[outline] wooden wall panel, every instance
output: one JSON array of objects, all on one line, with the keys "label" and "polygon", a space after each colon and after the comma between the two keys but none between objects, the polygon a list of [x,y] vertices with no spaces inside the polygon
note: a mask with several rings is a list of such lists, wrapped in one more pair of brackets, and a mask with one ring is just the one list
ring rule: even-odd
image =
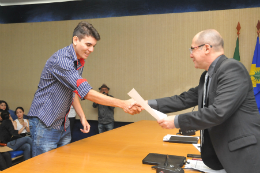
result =
[{"label": "wooden wall panel", "polygon": [[[104,82],[111,88],[110,94],[119,99],[129,99],[128,93],[133,87],[146,99],[152,99],[175,95],[194,87],[198,84],[199,78],[203,70],[195,69],[193,63],[190,58],[188,49],[195,34],[202,30],[212,28],[218,30],[223,37],[225,42],[225,53],[229,58],[233,57],[236,39],[236,26],[239,21],[242,27],[240,37],[240,51],[241,61],[249,71],[256,42],[256,25],[260,15],[260,8],[249,8],[247,9],[242,9],[215,11],[167,14],[120,17],[111,18],[91,19],[87,20],[99,31],[101,38],[96,47],[94,52],[87,59],[83,75],[89,82],[96,91]],[[70,44],[73,30],[80,20],[75,20],[71,21],[47,22],[36,23],[0,24],[1,49],[0,54],[1,59],[0,68],[1,75],[0,98],[7,101],[11,109],[21,106],[25,107],[25,113],[28,113],[33,96],[37,88],[40,75],[45,63],[49,57],[59,49],[64,47]],[[155,120],[145,111],[138,115],[131,116],[116,107],[115,112],[115,120],[119,121],[134,122],[140,120]],[[92,102],[83,100],[82,105],[87,118],[93,120],[97,119],[97,110],[92,107]],[[190,109],[178,113],[186,112],[192,110]]]}]

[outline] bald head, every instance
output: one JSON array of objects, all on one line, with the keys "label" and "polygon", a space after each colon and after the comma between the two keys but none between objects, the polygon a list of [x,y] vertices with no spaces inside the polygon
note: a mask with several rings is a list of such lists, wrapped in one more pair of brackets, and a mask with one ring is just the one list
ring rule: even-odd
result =
[{"label": "bald head", "polygon": [[202,31],[195,35],[192,41],[191,47],[191,51],[190,56],[193,60],[195,68],[204,69],[207,71],[214,60],[219,56],[224,54],[224,50],[223,46],[224,44],[223,40],[221,36],[217,31],[213,29],[208,29],[210,30],[206,30]]},{"label": "bald head", "polygon": [[221,36],[216,30],[212,29],[210,29],[202,31],[195,35],[194,40],[195,38],[195,42],[197,45],[206,44],[210,44],[215,51],[216,52],[223,51],[224,46],[224,42]]}]

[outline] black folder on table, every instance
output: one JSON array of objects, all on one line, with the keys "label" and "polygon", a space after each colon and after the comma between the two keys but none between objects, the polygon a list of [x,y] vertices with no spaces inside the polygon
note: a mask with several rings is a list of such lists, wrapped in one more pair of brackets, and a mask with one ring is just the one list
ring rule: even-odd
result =
[{"label": "black folder on table", "polygon": [[185,164],[186,160],[186,157],[182,156],[169,155],[154,153],[149,153],[142,161],[143,164],[155,165],[164,164],[167,156],[168,156],[168,164],[177,164],[181,167]]},{"label": "black folder on table", "polygon": [[171,136],[169,140],[165,142],[181,143],[196,144],[198,143],[198,137],[194,137],[190,136],[186,137],[178,136]]}]

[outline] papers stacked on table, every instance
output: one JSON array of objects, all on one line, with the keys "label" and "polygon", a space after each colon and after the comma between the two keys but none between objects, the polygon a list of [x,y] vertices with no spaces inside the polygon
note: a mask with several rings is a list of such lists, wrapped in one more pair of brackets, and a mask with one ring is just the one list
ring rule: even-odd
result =
[{"label": "papers stacked on table", "polygon": [[[188,159],[184,167],[184,168],[189,169],[194,169],[207,173],[226,173],[226,171],[224,169],[220,170],[213,170],[205,165],[202,160],[192,160]],[[201,144],[193,144],[195,148],[199,150],[200,152],[200,148],[199,145]]]},{"label": "papers stacked on table", "polygon": [[220,170],[213,170],[205,165],[203,162],[204,161],[198,160],[192,160],[188,159],[184,167],[186,169],[197,169],[195,170],[201,171],[207,173],[226,173],[226,171],[224,169]]}]

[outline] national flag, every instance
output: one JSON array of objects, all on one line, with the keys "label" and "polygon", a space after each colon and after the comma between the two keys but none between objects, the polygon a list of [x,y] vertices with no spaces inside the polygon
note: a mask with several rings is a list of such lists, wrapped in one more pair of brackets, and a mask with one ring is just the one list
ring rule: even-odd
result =
[{"label": "national flag", "polygon": [[233,59],[235,59],[239,61],[240,61],[240,57],[239,48],[239,37],[237,37],[235,50],[234,54]]},{"label": "national flag", "polygon": [[257,37],[257,39],[254,54],[252,63],[250,71],[250,74],[252,82],[254,89],[254,94],[257,104],[259,112],[260,112],[260,50],[259,37]]}]

